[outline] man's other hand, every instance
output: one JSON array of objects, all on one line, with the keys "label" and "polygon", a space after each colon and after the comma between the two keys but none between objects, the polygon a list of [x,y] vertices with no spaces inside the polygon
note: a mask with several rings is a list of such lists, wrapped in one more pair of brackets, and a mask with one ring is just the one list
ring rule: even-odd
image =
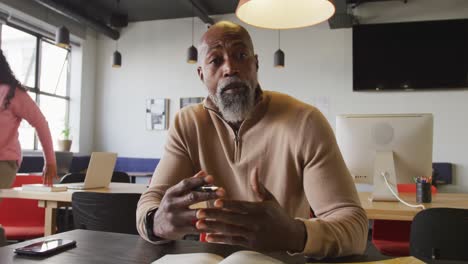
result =
[{"label": "man's other hand", "polygon": [[208,233],[206,239],[208,242],[240,245],[246,247],[258,250],[272,251],[287,250],[294,252],[302,252],[305,245],[306,237],[306,230],[302,221],[293,219],[285,212],[276,199],[259,181],[258,176],[258,169],[255,167],[250,176],[250,186],[261,201],[259,202],[253,202],[226,200],[219,199],[215,201],[215,208],[198,210],[197,215],[198,220],[196,226],[199,231]]},{"label": "man's other hand", "polygon": [[168,189],[163,198],[159,207],[154,216],[153,232],[157,236],[167,239],[175,240],[183,238],[186,234],[196,234],[201,232],[195,228],[196,216],[196,210],[188,208],[190,205],[205,201],[216,199],[224,196],[225,192],[224,189],[220,188],[215,192],[197,192],[193,190],[196,188],[208,184],[212,184],[214,180],[212,176],[208,175],[202,170],[193,177],[185,179]]}]

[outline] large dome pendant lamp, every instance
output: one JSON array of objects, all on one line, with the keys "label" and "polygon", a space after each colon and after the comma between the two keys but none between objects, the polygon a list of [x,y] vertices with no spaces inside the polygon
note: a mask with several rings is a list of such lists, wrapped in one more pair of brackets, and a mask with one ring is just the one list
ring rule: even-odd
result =
[{"label": "large dome pendant lamp", "polygon": [[314,25],[328,20],[335,13],[335,7],[330,1],[326,0],[240,0],[236,10],[237,17],[243,22],[256,27],[272,29],[285,29],[300,28]]}]

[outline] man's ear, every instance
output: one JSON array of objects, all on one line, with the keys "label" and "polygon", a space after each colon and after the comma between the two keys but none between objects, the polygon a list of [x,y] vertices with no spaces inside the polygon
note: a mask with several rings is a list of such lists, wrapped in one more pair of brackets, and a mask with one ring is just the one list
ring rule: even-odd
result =
[{"label": "man's ear", "polygon": [[255,55],[256,67],[258,73],[259,66],[258,55]]},{"label": "man's ear", "polygon": [[202,66],[198,66],[197,68],[197,72],[199,77],[202,82],[204,81],[203,71],[201,67]]}]

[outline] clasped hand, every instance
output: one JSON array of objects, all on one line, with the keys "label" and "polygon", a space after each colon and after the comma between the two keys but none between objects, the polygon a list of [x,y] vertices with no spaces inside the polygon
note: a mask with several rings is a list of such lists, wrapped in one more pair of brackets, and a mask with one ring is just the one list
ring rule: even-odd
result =
[{"label": "clasped hand", "polygon": [[[304,248],[306,236],[305,226],[300,220],[296,220],[288,215],[275,198],[258,180],[258,169],[254,169],[250,176],[250,184],[253,191],[260,201],[256,202],[251,202],[222,199],[225,194],[225,190],[221,188],[214,192],[195,192],[194,188],[213,183],[213,177],[202,171],[190,178],[185,179],[167,190],[154,217],[153,231],[156,236],[174,240],[183,238],[187,234],[207,233],[206,240],[211,243],[219,243],[239,245],[257,250],[273,251],[282,250],[288,250],[294,252],[301,252]],[[194,210],[188,207],[194,203],[217,199],[214,204],[216,208],[210,208]]]},{"label": "clasped hand", "polygon": [[198,210],[196,227],[199,231],[208,233],[206,237],[207,242],[239,245],[258,250],[271,251],[288,250],[294,252],[302,252],[305,244],[306,234],[305,226],[302,221],[294,219],[288,215],[275,198],[258,179],[258,169],[254,169],[250,176],[250,186],[261,202],[253,202],[226,200],[219,199],[214,202],[215,208],[202,209]]},{"label": "clasped hand", "polygon": [[193,189],[204,185],[213,183],[213,178],[211,175],[207,175],[204,171],[201,171],[194,176],[183,180],[167,190],[154,217],[153,234],[162,238],[173,240],[181,239],[188,234],[194,234],[201,233],[195,228],[196,216],[196,210],[188,208],[189,206],[200,202],[217,199],[224,196],[225,193],[222,187],[215,192],[197,192]]}]

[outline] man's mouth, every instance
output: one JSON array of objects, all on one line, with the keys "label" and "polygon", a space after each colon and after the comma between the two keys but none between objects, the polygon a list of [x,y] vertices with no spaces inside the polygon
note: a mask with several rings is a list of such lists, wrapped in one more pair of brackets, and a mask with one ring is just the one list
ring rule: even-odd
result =
[{"label": "man's mouth", "polygon": [[221,92],[222,94],[227,93],[229,94],[236,93],[244,92],[246,88],[245,84],[241,83],[232,83],[223,88]]}]

